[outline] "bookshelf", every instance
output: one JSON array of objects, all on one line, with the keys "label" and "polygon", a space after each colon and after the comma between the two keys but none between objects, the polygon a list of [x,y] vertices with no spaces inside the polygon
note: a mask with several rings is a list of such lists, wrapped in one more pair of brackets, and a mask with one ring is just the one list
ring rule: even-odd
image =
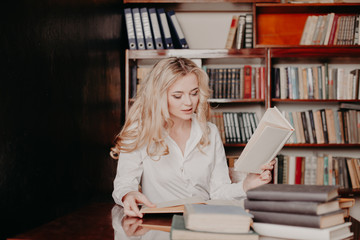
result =
[{"label": "bookshelf", "polygon": [[[284,99],[273,97],[272,92],[274,85],[272,69],[278,66],[310,66],[328,63],[330,67],[339,66],[345,66],[345,68],[360,68],[360,45],[299,45],[305,23],[308,16],[313,15],[327,14],[333,12],[340,15],[360,13],[360,4],[354,3],[309,3],[303,4],[280,3],[280,1],[252,1],[248,0],[240,1],[233,0],[227,1],[210,0],[198,1],[183,0],[177,1],[159,1],[125,0],[125,7],[137,7],[141,6],[162,7],[175,10],[188,42],[191,49],[139,50],[125,50],[125,109],[126,115],[133,101],[132,97],[134,85],[134,67],[150,66],[160,59],[174,56],[190,58],[200,63],[202,67],[211,68],[243,67],[244,65],[261,66],[265,67],[265,98],[240,99],[226,98],[210,98],[209,102],[215,111],[232,112],[255,112],[260,118],[267,108],[275,106],[284,111],[299,111],[324,108],[338,109],[341,103],[351,103],[360,104],[360,100],[356,99]],[[248,12],[253,13],[253,45],[254,49],[224,49],[232,14]],[[322,152],[338,155],[347,154],[359,158],[360,143],[303,143],[287,143],[282,151],[286,154],[300,153],[306,155],[316,154]],[[237,156],[245,145],[244,143],[224,143],[227,154]],[[359,195],[359,189],[342,189],[341,193],[348,196]],[[203,20],[213,18],[219,25]]]}]

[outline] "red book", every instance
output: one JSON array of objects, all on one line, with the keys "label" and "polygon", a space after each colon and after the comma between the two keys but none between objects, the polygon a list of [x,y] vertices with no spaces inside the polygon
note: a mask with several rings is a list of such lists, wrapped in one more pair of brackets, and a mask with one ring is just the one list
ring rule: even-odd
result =
[{"label": "red book", "polygon": [[248,65],[245,65],[244,68],[244,99],[250,99],[252,96],[252,67]]},{"label": "red book", "polygon": [[295,176],[295,184],[301,184],[302,174],[303,170],[302,172],[302,164],[303,158],[298,156],[296,158]]},{"label": "red book", "polygon": [[331,30],[329,38],[328,45],[334,45],[334,41],[337,27],[338,21],[339,16],[337,15],[335,15],[334,18],[333,24]]}]

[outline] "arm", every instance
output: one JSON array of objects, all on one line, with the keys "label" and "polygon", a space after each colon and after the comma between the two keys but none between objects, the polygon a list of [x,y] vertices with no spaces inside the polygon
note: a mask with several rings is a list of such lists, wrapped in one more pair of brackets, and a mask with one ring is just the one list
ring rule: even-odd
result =
[{"label": "arm", "polygon": [[114,182],[114,189],[112,195],[116,203],[124,207],[124,213],[129,216],[133,216],[142,217],[142,214],[139,212],[138,203],[142,203],[150,207],[156,206],[150,202],[146,197],[146,196],[139,192],[138,188],[143,170],[142,160],[140,151],[139,150],[129,153],[120,153],[117,167],[117,171],[116,176]]}]

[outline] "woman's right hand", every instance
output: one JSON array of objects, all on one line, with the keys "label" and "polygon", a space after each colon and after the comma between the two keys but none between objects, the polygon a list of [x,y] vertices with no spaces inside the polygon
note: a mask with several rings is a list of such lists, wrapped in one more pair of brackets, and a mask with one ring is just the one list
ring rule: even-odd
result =
[{"label": "woman's right hand", "polygon": [[122,198],[122,200],[124,208],[124,214],[128,216],[134,217],[138,217],[142,218],[143,216],[138,207],[138,204],[141,203],[147,206],[148,207],[156,207],[156,205],[150,202],[145,195],[137,191],[132,191],[128,193]]}]

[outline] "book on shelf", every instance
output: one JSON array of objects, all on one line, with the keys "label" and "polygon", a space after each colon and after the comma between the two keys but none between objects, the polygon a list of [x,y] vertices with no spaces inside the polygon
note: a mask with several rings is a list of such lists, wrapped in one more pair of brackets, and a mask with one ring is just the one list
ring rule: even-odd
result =
[{"label": "book on shelf", "polygon": [[346,14],[348,15],[341,14],[329,13],[324,15],[309,15],[306,19],[300,41],[300,45],[354,45],[358,44],[359,40],[359,23],[358,25],[359,18],[359,14]]},{"label": "book on shelf", "polygon": [[247,48],[253,48],[253,14],[251,13],[246,13],[245,16],[245,26],[244,47]]},{"label": "book on shelf", "polygon": [[166,13],[164,9],[165,8],[157,8],[158,19],[163,40],[165,50],[166,49],[174,49],[174,47],[171,34],[170,29],[168,22]]},{"label": "book on shelf", "polygon": [[135,32],[133,16],[131,8],[125,8],[124,11],[125,21],[126,25],[127,33],[129,48],[129,49],[133,50],[137,49],[136,39]]},{"label": "book on shelf", "polygon": [[245,15],[240,15],[238,20],[238,24],[236,34],[236,49],[240,49],[244,47],[245,37]]},{"label": "book on shelf", "polygon": [[266,236],[271,237],[282,239],[287,239],[291,236],[296,236],[297,239],[310,240],[316,239],[321,240],[336,240],[345,239],[353,236],[350,227],[352,222],[348,222],[331,227],[322,229],[306,227],[294,226],[277,224],[265,223],[260,223],[256,222],[252,225],[255,231],[266,239]]},{"label": "book on shelf", "polygon": [[244,199],[244,208],[248,210],[262,211],[266,211],[284,213],[293,213],[309,215],[320,215],[328,213],[335,211],[340,210],[339,200],[337,199],[325,202],[319,202],[297,201],[272,201]]},{"label": "book on shelf", "polygon": [[184,216],[185,226],[187,229],[195,231],[231,233],[248,233],[250,230],[250,225],[252,221],[252,215],[246,212],[242,206],[228,205],[218,205],[196,204],[185,204]]},{"label": "book on shelf", "polygon": [[174,47],[178,49],[188,49],[189,47],[182,29],[180,25],[177,17],[174,11],[172,10],[170,10],[166,12],[166,13],[168,17],[168,21],[171,33],[172,33],[173,39]]},{"label": "book on shelf", "polygon": [[160,28],[157,11],[156,8],[149,8],[149,15],[151,26],[152,31],[153,35],[154,45],[156,49],[164,49],[164,46]]},{"label": "book on shelf", "polygon": [[239,16],[237,15],[233,15],[231,20],[230,27],[228,33],[227,39],[225,44],[225,48],[228,49],[232,49],[234,45],[235,41],[236,31],[238,26]]},{"label": "book on shelf", "polygon": [[153,34],[151,28],[150,20],[148,10],[146,7],[142,7],[144,8],[140,8],[140,14],[142,23],[143,31],[145,42],[146,49],[155,49],[154,44],[153,38]]},{"label": "book on shelf", "polygon": [[235,169],[240,171],[249,172],[255,172],[260,173],[262,165],[274,159],[294,130],[290,124],[279,111],[276,107],[272,108],[268,108],[263,116],[260,121],[255,131],[246,145],[244,149],[235,164]]},{"label": "book on shelf", "polygon": [[185,227],[185,223],[184,216],[175,214],[173,217],[172,222],[170,236],[172,240],[191,240],[204,239],[213,240],[217,239],[228,240],[259,240],[259,235],[255,232],[251,230],[246,233],[226,233],[216,232],[196,231],[190,230]]},{"label": "book on shelf", "polygon": [[146,49],[145,41],[144,36],[142,22],[139,8],[132,8],[133,20],[134,20],[135,34],[137,45],[137,49],[142,50]]},{"label": "book on shelf", "polygon": [[338,186],[332,186],[310,185],[304,185],[282,184],[267,184],[262,186],[261,186],[247,191],[247,198],[253,200],[261,200],[284,201],[298,201],[319,202],[323,202],[332,200],[338,196]]},{"label": "book on shelf", "polygon": [[345,222],[344,218],[344,214],[343,210],[334,211],[332,212],[320,215],[312,215],[291,213],[275,212],[263,211],[251,210],[248,212],[254,216],[254,222],[263,222],[267,223],[287,225],[296,226],[306,227],[321,228],[326,228],[344,223]]}]

